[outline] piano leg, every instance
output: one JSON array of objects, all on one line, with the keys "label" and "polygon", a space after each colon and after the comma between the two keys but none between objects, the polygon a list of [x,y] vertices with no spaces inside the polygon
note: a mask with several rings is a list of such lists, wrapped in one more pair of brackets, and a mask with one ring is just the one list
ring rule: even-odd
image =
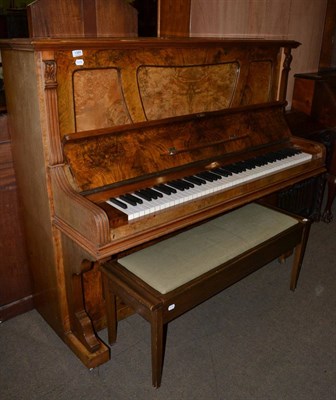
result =
[{"label": "piano leg", "polygon": [[[109,360],[109,348],[96,336],[96,329],[100,329],[100,314],[97,310],[103,307],[103,302],[101,290],[100,284],[100,275],[97,274],[98,267],[96,262],[87,259],[86,254],[69,239],[63,235],[62,242],[62,252],[65,276],[66,296],[62,301],[68,311],[68,322],[69,330],[64,333],[64,340],[72,350],[88,368],[93,368]],[[88,279],[93,280],[91,289],[92,299],[85,296],[85,286]],[[96,307],[96,315],[93,316],[96,319],[98,328],[94,325],[94,321],[87,309],[92,307],[91,303],[95,303]]]},{"label": "piano leg", "polygon": [[73,330],[82,343],[86,347],[88,351],[93,352],[97,351],[100,347],[100,343],[95,334],[93,329],[91,320],[88,315],[85,308],[83,290],[83,273],[92,269],[92,263],[86,260],[82,261],[82,273],[74,274],[72,278],[72,285],[74,304]]}]

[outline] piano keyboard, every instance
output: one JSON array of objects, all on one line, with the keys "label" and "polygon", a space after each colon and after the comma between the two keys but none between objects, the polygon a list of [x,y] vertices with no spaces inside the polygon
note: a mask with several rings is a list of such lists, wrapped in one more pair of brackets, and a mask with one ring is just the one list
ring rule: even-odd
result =
[{"label": "piano keyboard", "polygon": [[203,197],[214,193],[233,188],[233,187],[295,166],[309,161],[313,156],[295,149],[285,149],[279,151],[265,154],[265,155],[241,161],[208,171],[201,172],[195,175],[190,176],[175,180],[149,188],[142,189],[131,193],[127,193],[121,196],[107,200],[107,203],[126,214],[129,221],[141,217]]}]

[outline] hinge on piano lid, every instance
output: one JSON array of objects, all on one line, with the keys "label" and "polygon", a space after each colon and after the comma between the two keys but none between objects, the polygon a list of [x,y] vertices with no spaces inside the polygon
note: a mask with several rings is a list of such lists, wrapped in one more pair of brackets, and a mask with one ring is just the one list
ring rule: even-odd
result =
[{"label": "hinge on piano lid", "polygon": [[168,154],[169,156],[173,156],[177,154],[178,151],[177,150],[175,147],[170,147],[172,148],[168,148]]},{"label": "hinge on piano lid", "polygon": [[[173,156],[182,151],[183,150],[178,151],[175,147],[171,147],[169,148],[168,149],[168,154],[169,156]],[[204,113],[200,113],[195,115],[197,116],[195,117],[201,118],[205,117],[206,114]],[[184,150],[184,151],[188,151],[186,150],[188,149]]]}]

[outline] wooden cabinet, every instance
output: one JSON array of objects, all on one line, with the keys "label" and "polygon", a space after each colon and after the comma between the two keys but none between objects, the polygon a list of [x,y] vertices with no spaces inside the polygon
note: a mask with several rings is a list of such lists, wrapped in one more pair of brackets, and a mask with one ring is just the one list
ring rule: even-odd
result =
[{"label": "wooden cabinet", "polygon": [[0,321],[3,321],[28,310],[32,308],[32,293],[24,240],[23,230],[21,225],[20,210],[18,199],[11,149],[11,144],[7,127],[7,114],[3,113],[0,116],[0,213],[1,217],[0,232]]}]

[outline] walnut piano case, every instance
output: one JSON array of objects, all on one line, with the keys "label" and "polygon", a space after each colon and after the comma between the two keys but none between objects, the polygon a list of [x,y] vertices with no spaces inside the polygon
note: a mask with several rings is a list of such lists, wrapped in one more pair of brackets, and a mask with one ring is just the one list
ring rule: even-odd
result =
[{"label": "walnut piano case", "polygon": [[[154,241],[202,222],[324,171],[324,149],[321,145],[292,137],[283,116],[284,101],[292,49],[298,46],[297,42],[285,41],[198,39],[118,39],[100,38],[72,39],[71,38],[11,40],[1,43],[8,111],[19,192],[23,207],[28,250],[33,277],[35,306],[52,327],[88,368],[96,366],[109,359],[108,348],[95,333],[106,324],[99,264],[137,246],[146,246]],[[311,156],[309,161],[219,192],[130,221],[124,214],[106,202],[109,198],[242,160],[285,148],[297,149]],[[119,318],[124,317],[127,311],[120,303],[118,307]]]}]

